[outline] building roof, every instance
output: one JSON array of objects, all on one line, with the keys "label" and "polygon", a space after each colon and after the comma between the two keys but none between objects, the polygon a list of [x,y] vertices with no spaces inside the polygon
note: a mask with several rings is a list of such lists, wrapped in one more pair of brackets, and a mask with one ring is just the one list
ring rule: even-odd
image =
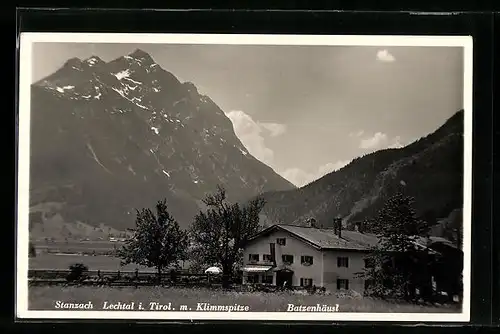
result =
[{"label": "building roof", "polygon": [[340,238],[332,229],[323,229],[317,228],[292,225],[279,224],[281,225],[274,225],[262,231],[250,239],[250,241],[279,229],[287,232],[318,249],[334,249],[357,250],[363,251],[368,250],[377,244],[378,238],[372,234],[366,234],[353,231],[342,230]]},{"label": "building roof", "polygon": [[[335,234],[333,229],[325,229],[312,227],[292,225],[282,224],[270,226],[254,236],[249,240],[250,242],[262,236],[273,232],[277,230],[282,230],[320,250],[337,250],[341,249],[345,250],[368,251],[378,244],[379,239],[375,234],[369,233],[361,233],[356,231],[344,230],[341,231],[341,237]],[[433,245],[438,243],[450,247],[456,248],[451,242],[443,238],[438,237],[422,238],[417,239],[416,243],[423,247],[428,247],[433,248]]]}]

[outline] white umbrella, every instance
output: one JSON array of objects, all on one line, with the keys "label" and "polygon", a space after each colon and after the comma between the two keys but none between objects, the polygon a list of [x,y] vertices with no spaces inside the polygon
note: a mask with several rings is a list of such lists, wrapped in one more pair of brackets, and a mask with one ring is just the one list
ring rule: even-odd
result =
[{"label": "white umbrella", "polygon": [[209,267],[209,268],[205,270],[205,273],[215,274],[219,274],[223,272],[222,271],[220,268],[216,267]]}]

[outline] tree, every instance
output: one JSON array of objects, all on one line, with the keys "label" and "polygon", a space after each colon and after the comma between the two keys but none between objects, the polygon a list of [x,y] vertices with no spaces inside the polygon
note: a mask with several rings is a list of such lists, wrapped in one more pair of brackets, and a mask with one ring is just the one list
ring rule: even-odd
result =
[{"label": "tree", "polygon": [[390,198],[372,221],[372,228],[379,238],[378,244],[368,258],[369,265],[362,274],[370,283],[367,293],[380,296],[402,297],[406,299],[411,299],[415,297],[415,291],[417,287],[424,293],[428,292],[430,276],[428,272],[430,258],[426,247],[422,247],[420,238],[428,236],[429,226],[426,222],[418,218],[413,207],[414,198],[398,193]]},{"label": "tree", "polygon": [[177,222],[168,212],[167,207],[166,200],[156,202],[156,216],[150,209],[146,208],[136,211],[136,227],[132,236],[126,240],[124,245],[117,251],[118,255],[122,260],[122,265],[133,263],[156,268],[157,272],[158,282],[161,282],[161,276],[164,269],[168,269],[172,265],[178,266],[178,262],[185,259],[188,242],[188,235],[186,231],[181,230]]},{"label": "tree", "polygon": [[241,263],[243,247],[250,237],[257,233],[259,229],[259,215],[265,204],[264,198],[258,197],[250,201],[246,206],[242,207],[239,203],[232,204],[227,201],[225,188],[217,185],[217,193],[207,195],[203,202],[208,207],[205,212],[201,211],[196,215],[192,226],[190,232],[192,243],[192,253],[199,262],[208,265],[220,265],[222,270],[222,279],[223,287],[228,287],[231,280],[235,272],[237,264]]}]

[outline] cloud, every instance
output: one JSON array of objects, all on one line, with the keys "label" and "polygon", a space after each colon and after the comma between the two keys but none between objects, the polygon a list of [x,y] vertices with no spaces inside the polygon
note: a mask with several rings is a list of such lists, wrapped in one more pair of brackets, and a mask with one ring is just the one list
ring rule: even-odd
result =
[{"label": "cloud", "polygon": [[345,160],[341,161],[338,161],[334,163],[328,163],[324,165],[318,167],[316,171],[312,172],[308,172],[303,170],[299,168],[290,168],[284,171],[281,175],[286,179],[295,185],[301,187],[310,183],[322,177],[327,174],[332,172],[338,170],[348,164],[351,161]]},{"label": "cloud", "polygon": [[348,160],[341,160],[343,161],[338,161],[334,163],[328,163],[319,167],[318,170],[318,178],[319,178],[331,172],[338,170],[347,165],[350,161]]},{"label": "cloud", "polygon": [[237,136],[249,152],[256,158],[266,164],[272,166],[274,158],[274,154],[273,150],[266,146],[265,142],[264,133],[274,137],[283,134],[286,130],[286,125],[275,123],[260,123],[253,120],[251,116],[240,110],[233,110],[226,114],[233,124],[234,130]]},{"label": "cloud", "polygon": [[393,62],[396,60],[394,56],[386,49],[382,50],[379,50],[377,53],[376,57],[378,61],[385,62]]},{"label": "cloud", "polygon": [[271,136],[274,137],[280,136],[286,132],[286,125],[277,123],[258,123],[260,126],[269,131]]},{"label": "cloud", "polygon": [[349,137],[361,137],[364,133],[364,131],[362,130],[358,130],[360,131],[354,132],[349,133]]},{"label": "cloud", "polygon": [[378,132],[371,137],[360,140],[359,148],[367,150],[370,149],[376,150],[377,149],[394,148],[398,148],[402,147],[400,135],[393,138],[389,138],[386,133]]}]

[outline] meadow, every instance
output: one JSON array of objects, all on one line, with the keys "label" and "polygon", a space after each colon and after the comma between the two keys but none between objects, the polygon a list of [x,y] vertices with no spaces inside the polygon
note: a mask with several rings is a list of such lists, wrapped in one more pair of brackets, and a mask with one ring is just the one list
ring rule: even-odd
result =
[{"label": "meadow", "polygon": [[359,299],[339,298],[334,295],[311,295],[294,292],[273,292],[275,293],[224,291],[219,289],[201,288],[159,287],[142,287],[138,288],[128,287],[122,288],[118,287],[54,286],[29,286],[29,310],[54,310],[55,301],[74,302],[86,302],[91,301],[96,309],[100,309],[105,301],[110,302],[142,302],[145,306],[154,301],[164,304],[171,302],[174,308],[180,305],[186,305],[194,310],[197,302],[205,302],[220,305],[229,305],[233,304],[248,305],[251,312],[276,311],[285,311],[289,303],[300,305],[308,305],[325,304],[331,306],[339,303],[339,312],[381,312],[404,313],[458,313],[461,309],[457,306],[425,306],[409,304],[397,304],[385,301],[366,298]]}]

